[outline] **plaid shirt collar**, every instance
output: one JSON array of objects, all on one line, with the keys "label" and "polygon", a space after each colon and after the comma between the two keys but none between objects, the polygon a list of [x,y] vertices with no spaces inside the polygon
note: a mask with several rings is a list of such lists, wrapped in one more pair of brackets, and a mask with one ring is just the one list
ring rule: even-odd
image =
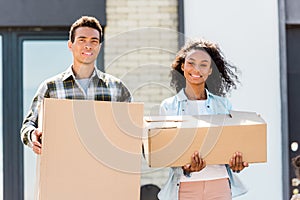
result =
[{"label": "plaid shirt collar", "polygon": [[[64,81],[71,77],[75,80],[75,76],[73,71],[72,68],[73,65],[72,65],[69,67],[68,68],[63,75],[62,80]],[[95,67],[94,66],[94,70],[91,76],[91,78],[96,76],[100,79],[103,79],[104,78],[103,73],[104,72],[102,72],[98,69]]]}]

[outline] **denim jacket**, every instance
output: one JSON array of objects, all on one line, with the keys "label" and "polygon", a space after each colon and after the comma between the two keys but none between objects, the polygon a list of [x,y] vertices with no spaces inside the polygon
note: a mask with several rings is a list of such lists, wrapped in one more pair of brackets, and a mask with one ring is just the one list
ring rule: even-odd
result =
[{"label": "denim jacket", "polygon": [[[169,178],[164,186],[158,194],[158,198],[161,200],[178,200],[179,187],[180,183],[180,178],[183,174],[183,171],[181,167],[171,167],[169,174]],[[183,88],[178,94],[174,96],[164,100],[161,104],[160,109],[161,115],[189,115],[185,112],[185,108],[187,104],[187,98],[185,94]],[[206,90],[207,95],[207,99],[205,103],[206,110],[208,114],[228,114],[231,109],[231,104],[227,99],[213,94]],[[247,190],[237,176],[233,174],[229,166],[226,165],[230,181],[232,196],[234,197],[239,196],[247,192]]]}]

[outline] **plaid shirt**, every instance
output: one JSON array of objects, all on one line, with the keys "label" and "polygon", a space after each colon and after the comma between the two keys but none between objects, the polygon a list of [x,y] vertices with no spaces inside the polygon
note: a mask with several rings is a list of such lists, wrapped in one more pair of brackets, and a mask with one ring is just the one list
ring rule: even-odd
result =
[{"label": "plaid shirt", "polygon": [[21,130],[21,137],[22,141],[25,145],[32,146],[31,138],[31,134],[38,126],[38,117],[39,109],[44,98],[71,99],[95,100],[100,101],[110,101],[129,102],[133,99],[129,91],[123,83],[118,79],[95,68],[95,69],[89,81],[89,85],[86,94],[76,79],[71,66],[66,71],[51,78],[43,82],[40,86],[33,100],[29,111],[23,122]]}]

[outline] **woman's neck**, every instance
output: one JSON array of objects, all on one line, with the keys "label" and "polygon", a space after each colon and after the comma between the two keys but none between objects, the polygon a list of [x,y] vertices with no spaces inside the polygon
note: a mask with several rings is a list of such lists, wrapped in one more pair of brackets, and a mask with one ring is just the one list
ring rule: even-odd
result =
[{"label": "woman's neck", "polygon": [[206,91],[204,85],[200,87],[189,87],[188,84],[184,90],[185,94],[189,100],[206,100],[207,98]]}]

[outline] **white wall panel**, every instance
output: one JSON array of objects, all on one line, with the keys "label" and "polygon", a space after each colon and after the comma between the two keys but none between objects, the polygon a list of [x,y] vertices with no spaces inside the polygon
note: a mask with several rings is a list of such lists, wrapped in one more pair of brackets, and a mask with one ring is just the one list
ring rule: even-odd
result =
[{"label": "white wall panel", "polygon": [[255,111],[261,114],[268,124],[268,162],[263,164],[253,164],[247,169],[240,174],[240,176],[249,189],[248,194],[237,198],[239,200],[268,199],[282,199],[282,193],[281,130],[280,76],[279,71],[279,51],[278,12],[277,1],[273,0],[266,0],[262,1],[258,0],[246,1],[231,0],[223,1],[212,0],[208,1],[204,0],[190,0],[184,1],[185,27],[185,34],[189,37],[202,37],[219,43],[226,57],[232,62],[238,66],[242,73],[240,77],[242,84],[237,90],[233,92],[230,98],[233,104],[234,109],[239,110]]}]

